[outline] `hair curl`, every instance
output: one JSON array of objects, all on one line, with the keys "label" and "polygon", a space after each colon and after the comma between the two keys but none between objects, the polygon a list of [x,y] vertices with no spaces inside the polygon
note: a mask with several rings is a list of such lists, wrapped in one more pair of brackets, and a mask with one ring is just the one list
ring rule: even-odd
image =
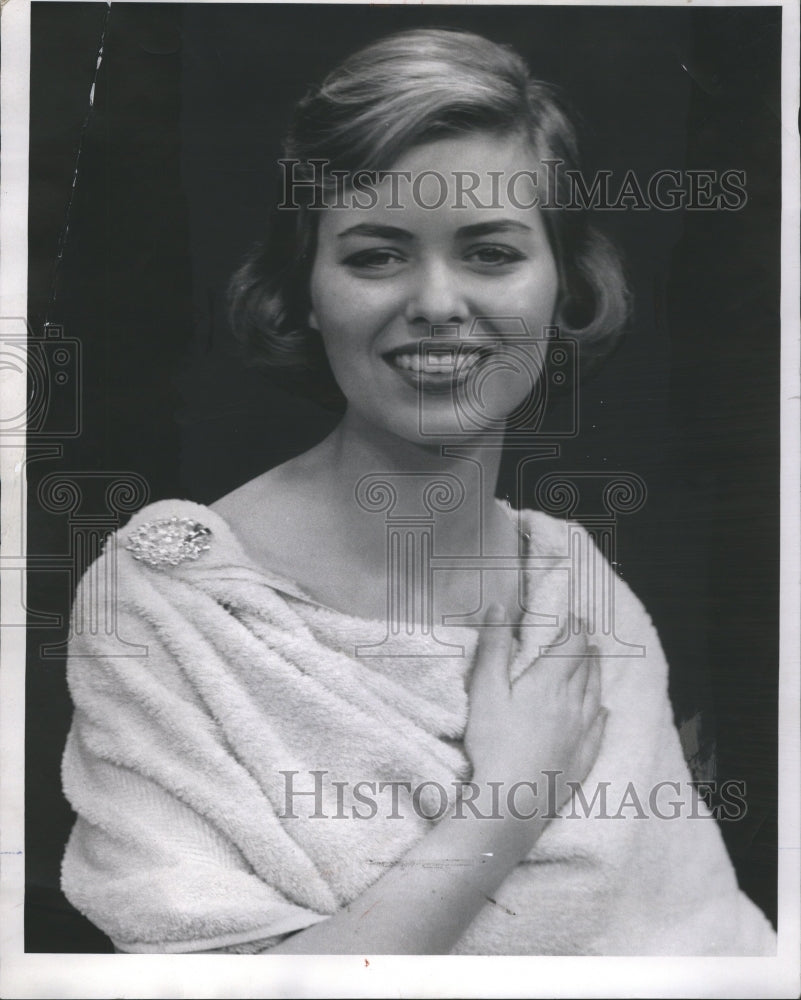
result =
[{"label": "hair curl", "polygon": [[[298,104],[284,146],[285,158],[300,161],[296,180],[316,176],[309,164],[314,160],[325,160],[329,177],[332,171],[387,171],[405,151],[437,138],[479,131],[526,137],[539,161],[556,159],[568,170],[579,169],[577,136],[563,99],[554,86],[532,78],[524,61],[514,50],[472,33],[445,29],[415,29],[384,37],[346,59]],[[309,281],[315,252],[319,210],[303,205],[293,211],[274,209],[267,238],[253,248],[229,282],[229,308],[233,331],[252,363],[272,369],[279,368],[301,389],[312,392],[322,403],[337,406],[343,401],[328,367],[320,335],[306,323],[310,308]],[[630,303],[621,260],[611,243],[590,224],[586,210],[541,207],[558,268],[560,289],[555,320],[563,333],[580,341],[583,367],[592,366],[608,354],[627,324]],[[567,203],[565,171],[556,171],[555,206]]]}]

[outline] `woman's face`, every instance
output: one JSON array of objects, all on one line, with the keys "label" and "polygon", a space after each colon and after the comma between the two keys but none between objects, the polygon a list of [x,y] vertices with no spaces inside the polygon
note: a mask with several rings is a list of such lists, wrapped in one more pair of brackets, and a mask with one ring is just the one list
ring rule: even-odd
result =
[{"label": "woman's face", "polygon": [[[540,369],[542,328],[552,322],[558,291],[557,266],[539,209],[527,207],[535,199],[529,172],[538,168],[530,148],[521,138],[476,134],[437,140],[405,153],[375,191],[378,203],[360,208],[351,194],[343,199],[345,207],[329,207],[322,212],[311,280],[311,325],[320,330],[334,375],[348,402],[348,416],[416,442],[435,444],[440,437],[481,437],[488,427],[498,431],[506,418],[530,398]],[[358,200],[367,205],[370,200],[363,191]]]}]

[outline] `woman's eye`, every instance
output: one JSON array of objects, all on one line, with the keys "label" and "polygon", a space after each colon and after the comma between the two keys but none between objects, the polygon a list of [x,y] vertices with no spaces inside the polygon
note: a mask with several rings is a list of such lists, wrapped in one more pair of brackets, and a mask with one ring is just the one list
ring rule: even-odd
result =
[{"label": "woman's eye", "polygon": [[511,247],[491,245],[492,246],[484,246],[473,249],[467,253],[468,258],[474,262],[485,265],[497,266],[514,263],[523,259],[525,255],[516,249]]},{"label": "woman's eye", "polygon": [[345,263],[349,266],[357,269],[372,270],[379,270],[391,268],[403,262],[404,258],[396,251],[384,249],[373,249],[358,252],[347,257]]}]

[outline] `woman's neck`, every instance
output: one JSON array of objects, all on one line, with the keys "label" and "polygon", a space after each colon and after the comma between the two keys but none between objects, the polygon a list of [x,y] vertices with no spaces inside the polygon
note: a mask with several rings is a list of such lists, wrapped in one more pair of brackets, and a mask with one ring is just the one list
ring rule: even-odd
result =
[{"label": "woman's neck", "polygon": [[450,555],[489,553],[509,548],[510,524],[494,499],[502,450],[473,440],[454,446],[422,445],[360,421],[358,417],[347,413],[333,433],[308,455],[312,461],[309,470],[324,489],[353,538],[361,538],[362,544],[383,543],[387,520],[431,520],[435,526],[437,551]]},{"label": "woman's neck", "polygon": [[[465,442],[455,447],[423,447],[347,417],[329,437],[311,450],[249,482],[213,505],[239,537],[244,549],[266,570],[293,581],[322,604],[372,621],[388,614],[386,603],[390,575],[411,558],[409,584],[413,588],[425,558],[444,557],[450,572],[441,563],[426,585],[434,594],[434,610],[437,615],[466,614],[497,599],[514,611],[520,582],[516,567],[520,541],[514,524],[494,498],[501,449],[480,446],[480,442]],[[475,561],[478,556],[501,556],[506,570],[484,573]],[[403,550],[391,554],[393,536]]]}]

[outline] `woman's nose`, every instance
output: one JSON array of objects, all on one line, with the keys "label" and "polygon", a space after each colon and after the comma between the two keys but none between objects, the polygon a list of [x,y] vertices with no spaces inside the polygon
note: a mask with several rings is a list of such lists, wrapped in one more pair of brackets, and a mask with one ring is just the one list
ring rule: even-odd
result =
[{"label": "woman's nose", "polygon": [[422,264],[416,269],[407,302],[406,319],[411,323],[441,324],[446,323],[464,323],[468,315],[463,284],[445,261],[430,261]]}]

